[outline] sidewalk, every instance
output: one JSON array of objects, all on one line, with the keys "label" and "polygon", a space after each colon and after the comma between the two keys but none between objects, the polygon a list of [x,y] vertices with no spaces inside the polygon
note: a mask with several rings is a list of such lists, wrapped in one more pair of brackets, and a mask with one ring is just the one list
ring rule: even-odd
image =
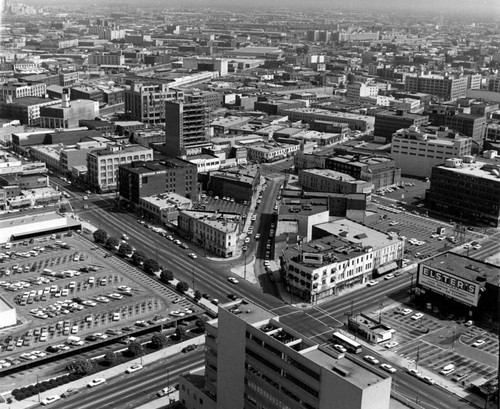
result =
[{"label": "sidewalk", "polygon": [[[74,388],[78,389],[87,388],[87,383],[98,377],[103,377],[107,380],[116,376],[123,374],[126,369],[134,363],[136,363],[140,360],[144,366],[156,362],[161,359],[165,359],[181,352],[182,348],[190,344],[203,345],[205,341],[205,334],[199,336],[175,345],[144,356],[133,361],[118,365],[106,370],[98,372],[94,374],[66,384],[60,387],[54,388],[40,394],[41,400],[49,396],[56,395],[60,395],[70,388]],[[38,400],[38,396],[32,396],[24,400],[20,401],[13,399],[12,403],[8,405],[9,409],[23,409],[35,406],[39,406]],[[169,398],[178,397],[178,391],[176,393],[147,403],[144,408],[152,409],[164,407],[169,402]],[[10,396],[10,392],[0,394],[5,399]]]}]

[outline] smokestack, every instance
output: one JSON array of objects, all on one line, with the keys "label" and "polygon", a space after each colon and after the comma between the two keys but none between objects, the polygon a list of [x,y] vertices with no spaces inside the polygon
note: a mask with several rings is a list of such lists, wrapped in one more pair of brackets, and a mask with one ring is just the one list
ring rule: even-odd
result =
[{"label": "smokestack", "polygon": [[64,88],[62,91],[62,107],[65,108],[69,108],[70,106],[70,102],[69,104],[70,98],[70,89],[68,88]]}]

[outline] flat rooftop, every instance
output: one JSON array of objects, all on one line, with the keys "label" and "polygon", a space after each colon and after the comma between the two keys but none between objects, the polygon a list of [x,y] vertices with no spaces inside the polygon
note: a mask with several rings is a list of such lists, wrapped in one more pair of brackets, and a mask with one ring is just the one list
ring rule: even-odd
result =
[{"label": "flat rooftop", "polygon": [[[447,252],[435,257],[428,259],[421,263],[426,266],[435,268],[446,271],[452,274],[471,281],[477,281],[484,284],[484,277],[487,282],[496,286],[500,286],[500,268],[494,265],[490,264],[459,254],[452,252]],[[476,280],[479,276],[480,280]]]},{"label": "flat rooftop", "polygon": [[[459,167],[448,167],[445,165],[441,165],[437,166],[438,168],[445,169],[448,171],[460,174],[477,178],[492,180],[500,184],[500,169],[497,165],[496,169],[498,173],[492,172],[493,169],[495,169],[491,164],[484,162],[476,162],[474,163],[463,163],[463,165]],[[486,169],[482,169],[486,165],[491,165]]]}]

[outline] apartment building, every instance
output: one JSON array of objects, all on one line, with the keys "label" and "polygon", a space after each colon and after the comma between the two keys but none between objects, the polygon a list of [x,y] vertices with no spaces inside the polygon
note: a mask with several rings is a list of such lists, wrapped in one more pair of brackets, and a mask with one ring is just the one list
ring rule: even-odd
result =
[{"label": "apartment building", "polygon": [[405,91],[425,93],[434,95],[446,101],[455,100],[458,98],[466,96],[466,93],[470,77],[466,76],[457,77],[436,75],[427,74],[429,75],[407,75],[405,78]]},{"label": "apartment building", "polygon": [[472,144],[471,138],[461,136],[451,131],[437,129],[434,133],[421,127],[413,126],[406,129],[400,129],[394,133],[391,146],[391,158],[394,159],[395,163],[401,170],[402,174],[420,177],[430,177],[434,165],[443,165],[446,159],[456,157],[460,158],[471,154]]},{"label": "apartment building", "polygon": [[121,145],[117,144],[113,145],[110,144],[106,149],[92,151],[88,153],[87,158],[88,178],[88,182],[91,187],[97,191],[102,192],[115,191],[118,187],[118,170],[120,165],[124,165],[136,161],[149,161],[153,159],[153,150],[139,145]]},{"label": "apartment building", "polygon": [[493,76],[488,79],[488,91],[496,92],[500,92],[500,76]]},{"label": "apartment building", "polygon": [[341,293],[345,289],[356,284],[361,284],[371,279],[374,274],[383,275],[397,268],[399,261],[403,258],[404,250],[404,241],[394,236],[379,232],[363,225],[347,219],[342,219],[320,224],[313,226],[311,241],[285,249],[283,255],[282,277],[285,281],[290,292],[302,298],[308,302],[312,302]]},{"label": "apartment building", "polygon": [[236,254],[238,236],[242,227],[241,222],[242,222],[241,215],[232,213],[223,213],[206,211],[184,210],[180,210],[178,218],[178,229],[180,234],[209,252],[218,256],[225,257],[230,257]]},{"label": "apartment building", "polygon": [[165,123],[165,101],[177,100],[183,98],[183,91],[170,89],[168,84],[162,83],[142,83],[136,82],[131,85],[130,89],[125,91],[125,114],[129,120],[134,120],[149,124]]},{"label": "apartment building", "polygon": [[170,158],[160,161],[151,161],[147,162],[134,160],[132,163],[119,166],[119,191],[121,199],[125,200],[131,203],[139,204],[141,197],[151,196],[163,193],[175,193],[181,196],[190,198],[194,197],[197,190],[197,169],[196,165],[179,158]]},{"label": "apartment building", "polygon": [[372,191],[372,183],[354,178],[348,174],[342,173],[327,169],[309,169],[305,170],[300,170],[298,176],[299,185],[305,190],[317,192],[338,193],[343,193],[347,194],[354,193],[361,193],[369,195]]},{"label": "apartment building", "polygon": [[281,323],[278,316],[248,301],[238,301],[219,306],[218,320],[209,321],[206,326],[205,359],[205,370],[180,376],[180,402],[188,409],[232,409],[237,408],[260,409],[280,408],[299,409],[325,409],[335,407],[346,409],[388,409],[390,404],[391,377],[359,359],[324,348],[302,334]]},{"label": "apartment building", "polygon": [[453,217],[475,223],[487,224],[497,227],[500,221],[500,203],[498,199],[500,195],[500,167],[496,164],[477,162],[455,158],[446,160],[444,165],[433,167],[430,179],[430,187],[426,194],[426,201],[429,208],[447,215],[447,217]]},{"label": "apartment building", "polygon": [[168,156],[194,155],[200,153],[202,148],[210,145],[209,127],[210,125],[210,110],[207,104],[200,95],[184,95],[184,101],[165,101],[165,140],[164,153]]}]

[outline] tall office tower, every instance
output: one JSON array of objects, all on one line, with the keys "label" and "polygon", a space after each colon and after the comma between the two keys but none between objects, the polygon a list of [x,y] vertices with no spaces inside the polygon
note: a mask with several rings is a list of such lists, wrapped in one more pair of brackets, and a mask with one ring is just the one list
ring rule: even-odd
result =
[{"label": "tall office tower", "polygon": [[280,322],[279,317],[247,301],[241,300],[219,307],[218,319],[208,322],[206,326],[207,332],[205,347],[205,370],[180,377],[180,400],[187,409],[276,409],[280,408],[299,409],[388,409],[390,403],[391,377],[358,358],[339,353],[330,348],[321,346]]},{"label": "tall office tower", "polygon": [[125,91],[125,113],[128,119],[151,124],[161,123],[165,122],[165,101],[182,99],[183,95],[183,91],[173,89],[169,89],[168,84],[158,83],[135,83],[131,85],[130,89]]},{"label": "tall office tower", "polygon": [[210,111],[207,103],[201,95],[194,94],[192,95],[185,95],[184,101],[169,101],[165,102],[165,132],[166,136],[165,143],[164,154],[168,156],[192,155],[200,153],[202,148],[210,145],[209,138]]}]

